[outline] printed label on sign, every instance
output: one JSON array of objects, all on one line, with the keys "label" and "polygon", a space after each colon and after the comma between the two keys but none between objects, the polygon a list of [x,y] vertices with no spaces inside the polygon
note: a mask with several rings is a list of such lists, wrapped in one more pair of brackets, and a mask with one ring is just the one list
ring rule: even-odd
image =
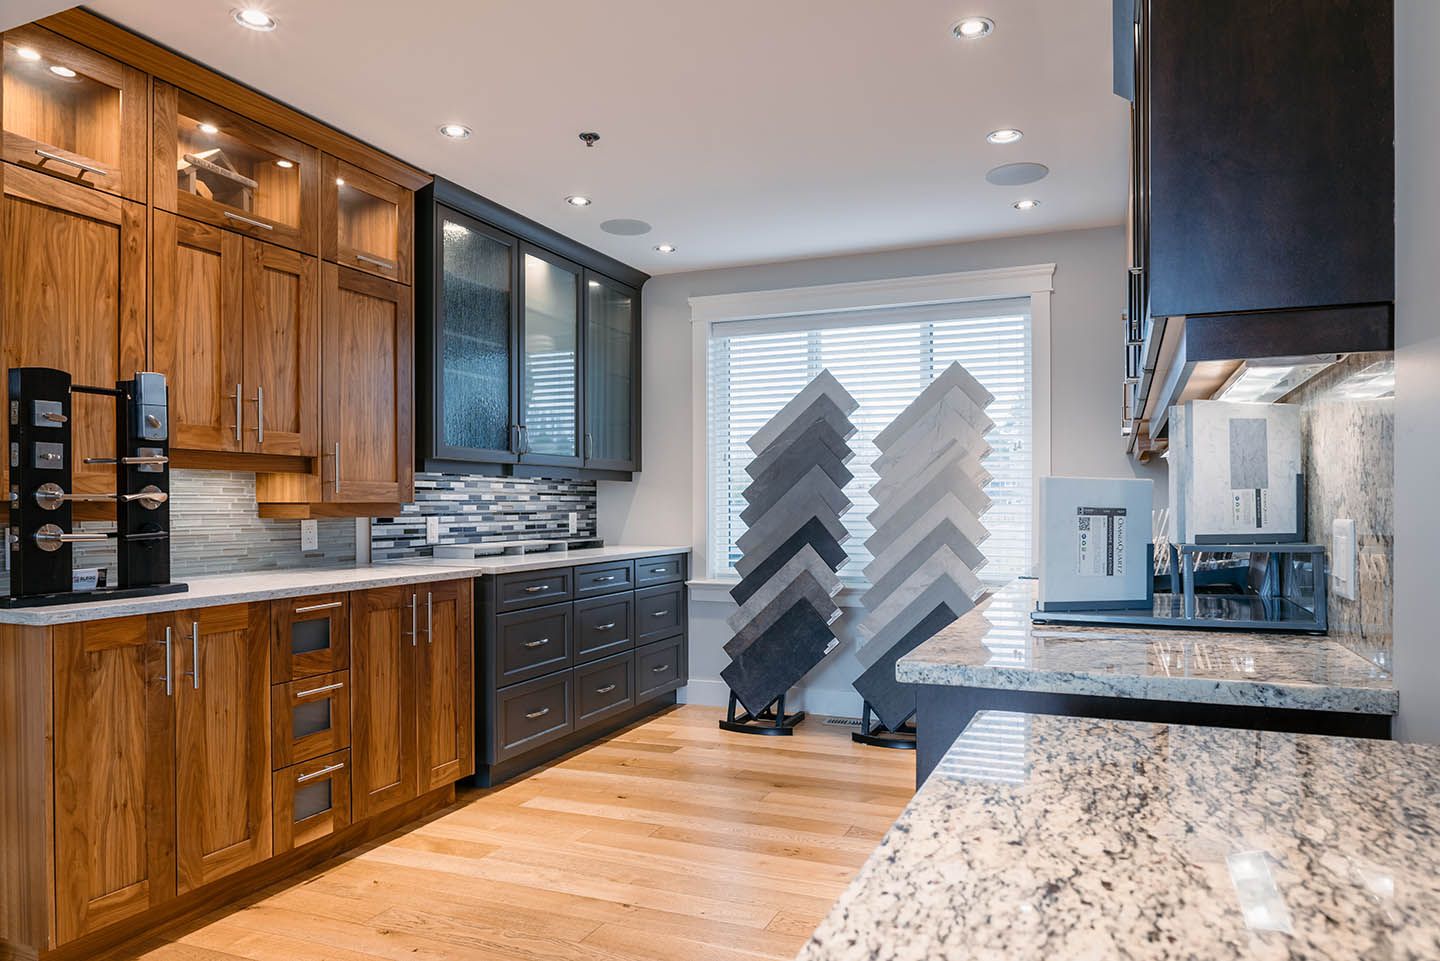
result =
[{"label": "printed label on sign", "polygon": [[1236,529],[1250,529],[1263,530],[1270,521],[1269,494],[1268,488],[1232,490],[1232,508],[1233,522]]},{"label": "printed label on sign", "polygon": [[1077,511],[1077,575],[1092,577],[1124,576],[1126,568],[1125,535],[1127,512],[1124,508],[1079,507]]}]

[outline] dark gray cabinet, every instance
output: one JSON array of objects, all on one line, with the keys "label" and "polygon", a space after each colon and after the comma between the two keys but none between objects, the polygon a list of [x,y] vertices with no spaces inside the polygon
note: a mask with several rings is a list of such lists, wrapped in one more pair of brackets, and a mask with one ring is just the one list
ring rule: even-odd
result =
[{"label": "dark gray cabinet", "polygon": [[640,287],[648,276],[440,179],[417,195],[418,414],[420,468],[429,470],[625,479],[639,467]]},{"label": "dark gray cabinet", "polygon": [[[482,786],[494,785],[676,702],[675,692],[688,681],[688,645],[684,582],[689,556],[672,554],[481,577],[475,581],[477,611],[477,741],[481,754],[475,779]],[[635,589],[635,571],[648,571],[648,586]]]}]

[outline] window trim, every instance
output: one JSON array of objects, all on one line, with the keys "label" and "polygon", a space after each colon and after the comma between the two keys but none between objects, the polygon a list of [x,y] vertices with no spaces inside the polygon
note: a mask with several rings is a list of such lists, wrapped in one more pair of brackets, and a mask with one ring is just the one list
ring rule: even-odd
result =
[{"label": "window trim", "polygon": [[[709,389],[708,351],[713,325],[731,321],[833,314],[840,312],[1028,298],[1031,317],[1034,451],[1033,556],[1038,558],[1038,480],[1051,470],[1051,327],[1050,304],[1055,263],[1014,267],[691,297],[692,351],[692,570],[702,575],[690,582],[694,600],[729,602],[728,590],[737,579],[709,577],[713,546],[709,542],[709,508],[711,488],[706,397]],[[841,606],[860,607],[858,591],[846,590],[840,600]]]}]

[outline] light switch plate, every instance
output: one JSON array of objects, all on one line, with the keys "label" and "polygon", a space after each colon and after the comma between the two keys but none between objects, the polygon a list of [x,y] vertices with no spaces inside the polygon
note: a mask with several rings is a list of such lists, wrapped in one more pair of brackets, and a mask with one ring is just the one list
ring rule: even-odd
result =
[{"label": "light switch plate", "polygon": [[578,532],[578,514],[575,512],[568,512],[568,532],[574,534]]},{"label": "light switch plate", "polygon": [[426,545],[437,545],[440,541],[440,525],[438,516],[430,515],[425,518]]},{"label": "light switch plate", "polygon": [[318,550],[318,521],[314,519],[305,519],[300,521],[300,539],[302,552],[312,552]]},{"label": "light switch plate", "polygon": [[1332,526],[1331,563],[1331,582],[1334,595],[1351,601],[1356,598],[1357,580],[1357,550],[1355,520],[1351,519],[1335,519]]}]

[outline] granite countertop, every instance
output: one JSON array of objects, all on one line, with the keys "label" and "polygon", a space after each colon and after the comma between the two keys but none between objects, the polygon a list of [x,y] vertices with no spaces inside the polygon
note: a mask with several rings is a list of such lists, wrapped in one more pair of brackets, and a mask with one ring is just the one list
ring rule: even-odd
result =
[{"label": "granite countertop", "polygon": [[0,609],[0,624],[44,626],[291,597],[545,569],[663,554],[689,553],[688,546],[618,546],[526,555],[481,557],[473,560],[438,560],[424,557],[408,561],[313,568],[298,568],[184,578],[189,590],[182,593],[41,607]]},{"label": "granite countertop", "polygon": [[1328,961],[1440,959],[1440,747],[1379,741],[982,711],[953,745],[798,957],[803,961],[944,961],[954,959],[1159,961],[1163,959]]},{"label": "granite countertop", "polygon": [[1331,639],[1309,635],[1034,625],[1028,616],[1034,608],[1035,581],[1021,580],[1004,587],[898,661],[896,680],[909,683],[1249,706],[1392,715],[1398,711],[1398,693],[1388,671]]}]

